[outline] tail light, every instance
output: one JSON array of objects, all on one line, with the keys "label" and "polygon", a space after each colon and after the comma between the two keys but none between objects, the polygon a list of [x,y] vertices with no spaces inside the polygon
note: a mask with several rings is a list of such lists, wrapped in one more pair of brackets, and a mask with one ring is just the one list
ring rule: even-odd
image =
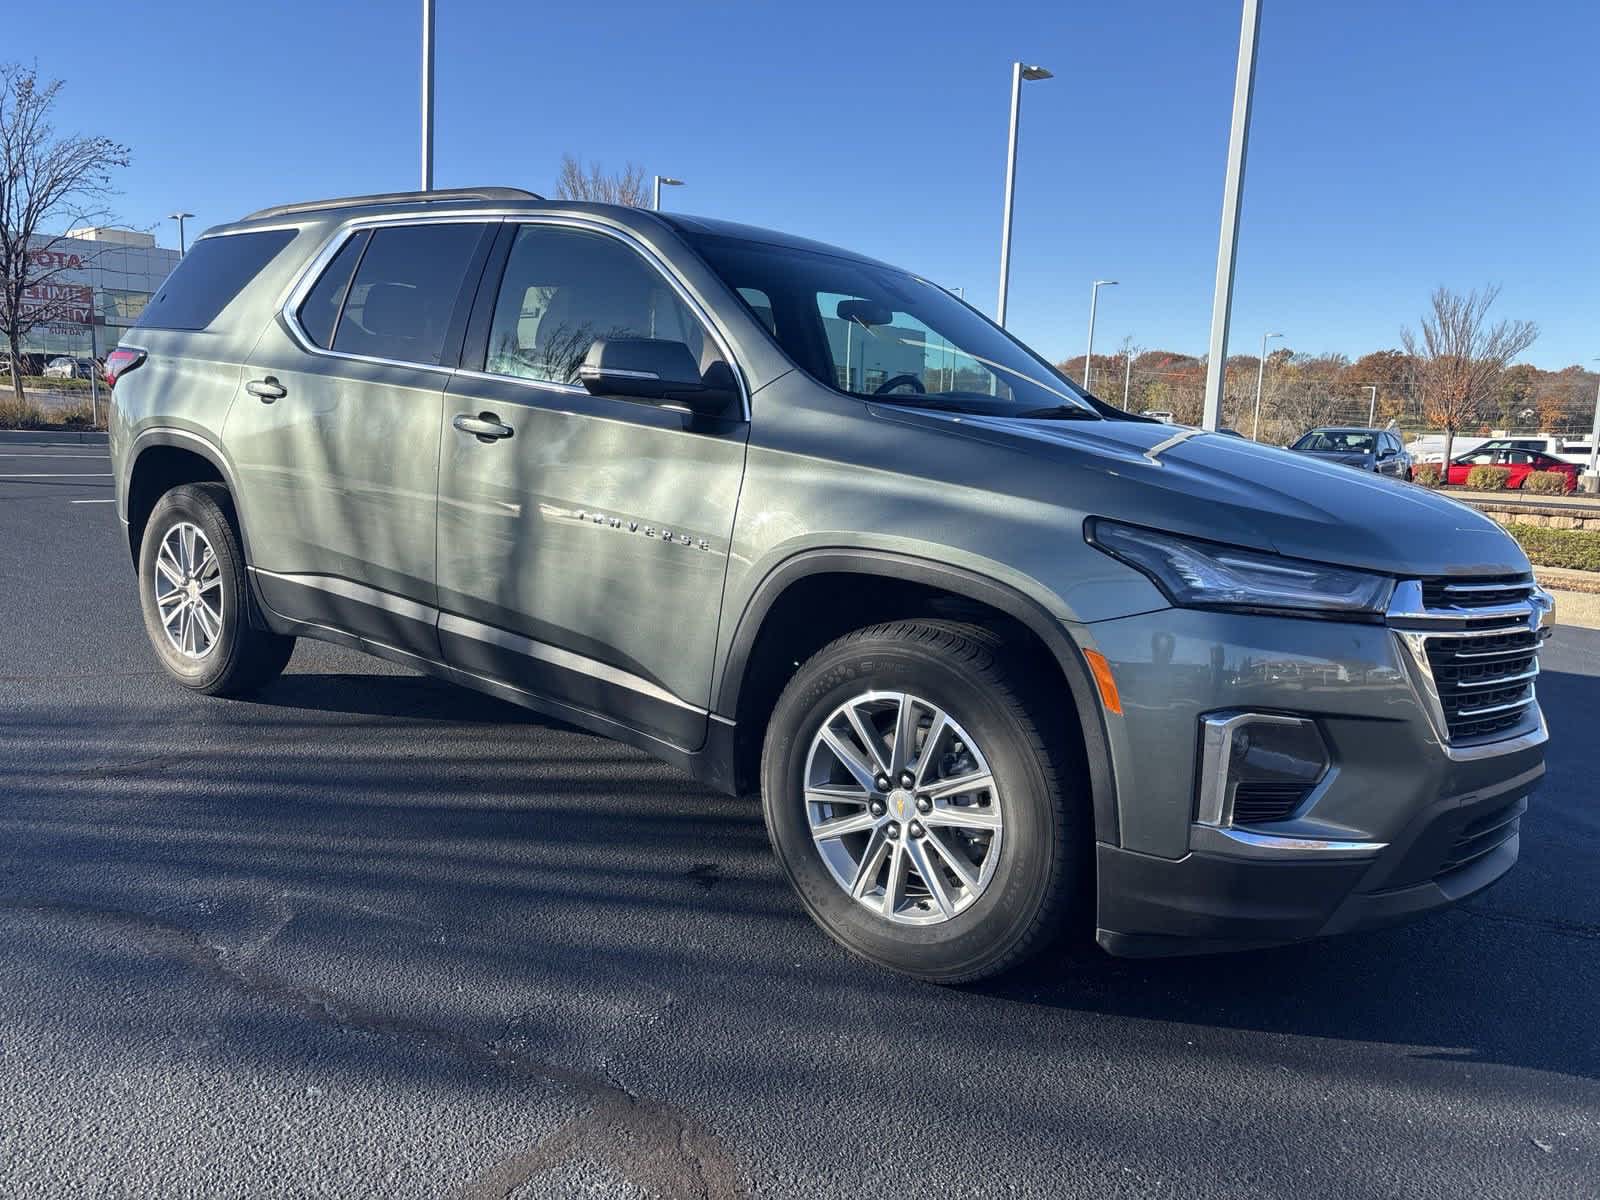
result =
[{"label": "tail light", "polygon": [[104,365],[104,373],[108,384],[113,388],[121,376],[141,365],[146,359],[146,351],[127,348],[117,348],[107,355]]}]

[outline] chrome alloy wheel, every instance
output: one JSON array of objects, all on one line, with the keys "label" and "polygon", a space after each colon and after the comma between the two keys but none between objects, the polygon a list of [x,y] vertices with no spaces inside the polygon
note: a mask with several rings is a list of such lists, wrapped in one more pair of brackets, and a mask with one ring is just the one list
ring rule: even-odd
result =
[{"label": "chrome alloy wheel", "polygon": [[989,885],[998,862],[1003,828],[1002,799],[985,757],[965,730],[936,705],[913,695],[896,692],[869,692],[848,700],[828,716],[813,739],[806,762],[804,795],[812,838],[835,881],[858,902],[894,923],[928,925],[945,922],[968,908]]},{"label": "chrome alloy wheel", "polygon": [[177,523],[164,535],[152,566],[154,593],[161,623],[169,643],[187,659],[202,660],[215,648],[223,627],[223,594],[220,564],[204,532],[192,522]]}]

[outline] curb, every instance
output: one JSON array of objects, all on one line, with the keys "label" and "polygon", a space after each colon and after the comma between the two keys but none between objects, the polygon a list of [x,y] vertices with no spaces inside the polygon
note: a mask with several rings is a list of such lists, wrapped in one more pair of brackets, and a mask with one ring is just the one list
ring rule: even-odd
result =
[{"label": "curb", "polygon": [[13,444],[32,444],[65,441],[101,445],[108,444],[108,433],[102,431],[64,430],[0,430],[0,443]]}]

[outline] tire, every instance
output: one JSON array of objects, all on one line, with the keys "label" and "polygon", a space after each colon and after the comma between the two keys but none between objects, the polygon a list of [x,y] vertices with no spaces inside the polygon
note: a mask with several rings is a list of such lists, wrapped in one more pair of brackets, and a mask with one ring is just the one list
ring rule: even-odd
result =
[{"label": "tire", "polygon": [[[1004,972],[1034,954],[1085,915],[1092,871],[1092,830],[1086,773],[1058,738],[1045,735],[1037,716],[1050,711],[1025,668],[1011,660],[997,636],[979,626],[920,619],[875,626],[840,637],[803,664],[781,694],[767,729],[762,758],[763,810],[774,852],[808,912],[831,937],[857,955],[897,972],[942,985],[969,982]],[[864,791],[823,727],[864,765],[905,764],[927,774],[912,788],[888,793],[880,814],[867,799],[817,804],[814,798]],[[879,825],[821,841],[813,838],[813,824],[844,817]],[[993,788],[933,801],[941,778],[955,784],[988,774]],[[862,736],[852,737],[849,704],[883,751],[877,764],[866,763]],[[901,902],[888,895],[896,843],[909,866]],[[889,857],[873,874],[881,883],[857,898],[873,848],[882,842]],[[915,752],[895,753],[898,713],[910,711]],[[945,825],[956,817],[1000,822],[999,833]],[[978,887],[968,887],[949,865],[959,852]],[[918,869],[929,865],[943,882],[939,898]],[[909,708],[897,708],[896,696],[913,696]],[[941,727],[937,747],[927,741]],[[929,709],[944,714],[942,727]]]},{"label": "tire", "polygon": [[[146,631],[158,658],[171,676],[186,687],[208,695],[237,696],[250,693],[276,678],[288,663],[296,639],[255,627],[250,618],[251,593],[247,583],[244,556],[234,522],[231,498],[222,483],[196,483],[172,488],[157,502],[146,525],[139,558],[139,590]],[[187,600],[188,617],[175,611]],[[193,578],[194,594],[184,581]]]}]

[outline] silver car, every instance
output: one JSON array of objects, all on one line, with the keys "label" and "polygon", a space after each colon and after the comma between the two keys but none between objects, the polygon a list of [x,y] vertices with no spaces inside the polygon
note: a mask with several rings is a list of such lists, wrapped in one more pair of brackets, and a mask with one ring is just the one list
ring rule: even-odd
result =
[{"label": "silver car", "polygon": [[1364,427],[1320,427],[1307,432],[1287,448],[1298,453],[1313,455],[1327,461],[1410,481],[1413,474],[1413,462],[1399,435],[1393,431]]}]

